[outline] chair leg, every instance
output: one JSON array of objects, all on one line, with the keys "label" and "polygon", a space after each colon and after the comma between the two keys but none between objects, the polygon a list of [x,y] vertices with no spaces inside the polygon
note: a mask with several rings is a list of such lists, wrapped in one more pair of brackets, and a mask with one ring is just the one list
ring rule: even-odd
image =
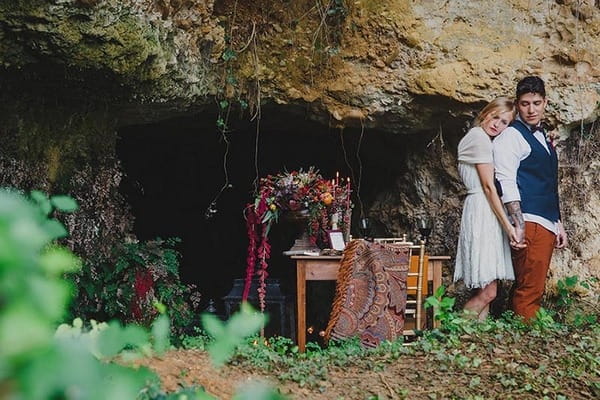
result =
[{"label": "chair leg", "polygon": [[416,309],[415,314],[416,318],[415,328],[421,330],[423,327],[421,322],[422,318],[422,295],[423,275],[424,267],[425,249],[425,245],[423,240],[421,240],[420,247],[417,282],[416,299]]}]

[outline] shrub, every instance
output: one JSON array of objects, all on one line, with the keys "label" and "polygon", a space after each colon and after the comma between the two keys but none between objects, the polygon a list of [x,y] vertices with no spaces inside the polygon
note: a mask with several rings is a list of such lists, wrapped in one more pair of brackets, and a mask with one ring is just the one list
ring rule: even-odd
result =
[{"label": "shrub", "polygon": [[77,303],[73,313],[100,320],[116,318],[124,322],[133,322],[148,326],[157,317],[158,312],[154,305],[157,301],[165,305],[169,313],[173,334],[181,334],[194,323],[195,311],[199,305],[200,295],[195,290],[195,286],[183,284],[179,276],[179,263],[180,255],[174,247],[180,240],[175,238],[165,240],[159,239],[142,242],[132,240],[117,246],[113,251],[112,261],[108,260],[95,269],[84,267],[83,272],[75,278],[78,289]]}]

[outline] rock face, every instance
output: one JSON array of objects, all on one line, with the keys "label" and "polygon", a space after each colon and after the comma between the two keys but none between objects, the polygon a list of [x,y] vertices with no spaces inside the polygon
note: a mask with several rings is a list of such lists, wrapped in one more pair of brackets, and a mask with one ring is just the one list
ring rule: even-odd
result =
[{"label": "rock face", "polygon": [[[532,1],[516,0],[490,0],[422,1],[372,0],[316,2],[311,0],[288,1],[258,0],[253,2],[196,0],[16,0],[0,2],[1,105],[20,103],[1,117],[11,128],[1,133],[22,139],[24,133],[18,119],[26,118],[29,107],[43,107],[37,98],[43,85],[59,99],[70,98],[75,114],[100,105],[105,111],[105,133],[112,134],[120,126],[213,107],[216,98],[223,107],[249,108],[255,117],[263,104],[272,103],[303,111],[307,117],[333,127],[360,127],[381,132],[424,137],[431,147],[414,145],[401,162],[408,173],[398,176],[396,186],[380,193],[370,207],[372,214],[396,221],[395,232],[407,228],[413,215],[435,209],[444,216],[439,228],[449,233],[435,244],[440,251],[452,253],[460,207],[460,185],[455,169],[455,147],[465,125],[484,103],[500,95],[512,96],[516,82],[525,75],[538,74],[546,80],[550,103],[547,118],[559,126],[563,205],[566,225],[573,240],[571,248],[554,258],[553,272],[557,278],[576,273],[583,277],[600,276],[600,221],[600,191],[597,186],[600,169],[596,154],[599,131],[595,122],[599,114],[600,90],[600,9],[593,0]],[[13,149],[4,156],[25,159],[24,152]],[[39,131],[59,129],[39,120]],[[43,162],[50,164],[54,153],[43,150]],[[68,121],[70,115],[57,115],[55,120]]]}]

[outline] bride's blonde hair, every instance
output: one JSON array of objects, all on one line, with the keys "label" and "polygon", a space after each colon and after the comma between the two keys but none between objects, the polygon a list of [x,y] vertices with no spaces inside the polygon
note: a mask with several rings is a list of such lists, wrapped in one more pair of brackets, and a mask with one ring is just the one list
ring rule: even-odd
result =
[{"label": "bride's blonde hair", "polygon": [[473,126],[480,126],[481,124],[486,118],[495,116],[505,112],[511,112],[512,116],[511,120],[515,118],[516,112],[515,105],[513,101],[506,97],[498,97],[486,105],[480,112],[473,122]]}]

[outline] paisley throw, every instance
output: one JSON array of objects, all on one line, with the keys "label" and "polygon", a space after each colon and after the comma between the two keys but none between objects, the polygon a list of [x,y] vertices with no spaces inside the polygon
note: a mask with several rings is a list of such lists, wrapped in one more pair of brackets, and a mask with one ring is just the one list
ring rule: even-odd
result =
[{"label": "paisley throw", "polygon": [[395,244],[373,243],[362,240],[355,240],[346,245],[337,279],[335,296],[329,323],[325,332],[325,339],[340,339],[359,336],[362,344],[367,347],[375,347],[383,340],[393,340],[403,335],[404,313],[406,305],[406,285],[410,256],[410,248],[405,244]]}]

